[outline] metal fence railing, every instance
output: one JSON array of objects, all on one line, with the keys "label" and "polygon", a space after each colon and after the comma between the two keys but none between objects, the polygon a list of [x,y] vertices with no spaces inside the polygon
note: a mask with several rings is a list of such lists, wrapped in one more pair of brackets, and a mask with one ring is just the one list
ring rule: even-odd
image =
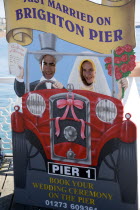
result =
[{"label": "metal fence railing", "polygon": [[[11,98],[7,98],[7,105],[2,107],[0,104],[0,139],[1,137],[0,144],[0,152],[3,154],[12,154],[12,144],[11,127],[11,115],[14,110],[14,106],[16,105],[20,105],[21,107],[21,99],[17,97],[16,100]],[[2,99],[1,100],[2,102]]]},{"label": "metal fence railing", "polygon": [[14,91],[13,85],[15,77],[0,77],[0,92],[1,90],[0,97],[0,155],[12,154],[12,144],[11,125],[11,115],[14,110],[14,106],[16,105],[20,105],[21,107],[21,99],[17,97]]}]

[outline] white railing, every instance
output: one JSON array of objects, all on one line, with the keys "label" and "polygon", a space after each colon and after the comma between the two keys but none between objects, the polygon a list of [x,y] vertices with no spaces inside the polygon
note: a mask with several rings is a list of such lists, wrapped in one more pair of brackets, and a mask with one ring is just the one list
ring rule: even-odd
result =
[{"label": "white railing", "polygon": [[14,110],[15,109],[13,109],[15,105],[20,105],[21,102],[20,102],[18,98],[17,98],[16,102],[14,99],[10,98],[8,98],[7,101],[8,101],[8,105],[4,107],[0,107],[0,126],[1,142],[1,146],[0,144],[1,150],[5,153],[10,153],[12,152],[12,148],[11,131],[11,115]]},{"label": "white railing", "polygon": [[[2,98],[1,96],[0,101],[1,101],[0,106],[0,139],[1,137],[0,144],[0,153],[3,154],[12,154],[12,142],[11,125],[11,115],[14,110],[14,106],[17,105],[21,106],[21,98],[15,97],[14,99],[12,98]],[[4,83],[6,84],[13,83],[14,79],[15,78],[9,77],[0,77],[0,83]],[[6,105],[3,105],[4,104]]]}]

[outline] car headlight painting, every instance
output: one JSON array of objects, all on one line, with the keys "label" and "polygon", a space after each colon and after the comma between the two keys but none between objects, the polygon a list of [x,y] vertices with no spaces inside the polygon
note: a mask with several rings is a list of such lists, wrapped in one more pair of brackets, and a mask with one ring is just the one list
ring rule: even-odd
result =
[{"label": "car headlight painting", "polygon": [[104,122],[108,123],[112,123],[115,118],[116,118],[117,114],[117,110],[116,106],[112,101],[105,99],[101,100],[100,100],[96,106],[96,114],[99,119]]},{"label": "car headlight painting", "polygon": [[44,112],[46,108],[46,106],[45,101],[41,95],[34,93],[32,95],[31,93],[28,97],[26,102],[28,110],[34,115],[41,116]]}]

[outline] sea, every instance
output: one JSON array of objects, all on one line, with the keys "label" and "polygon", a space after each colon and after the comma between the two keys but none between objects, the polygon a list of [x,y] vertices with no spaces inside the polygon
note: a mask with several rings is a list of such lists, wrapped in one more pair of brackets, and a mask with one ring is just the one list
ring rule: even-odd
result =
[{"label": "sea", "polygon": [[[9,74],[8,61],[8,44],[5,37],[1,37],[3,38],[0,38],[0,78],[3,77],[13,77]],[[7,100],[8,98],[12,98],[15,99],[16,97],[15,93],[13,89],[13,84],[11,83],[12,84],[8,84],[2,83],[0,81],[0,107],[8,106],[7,105],[8,101]]]}]

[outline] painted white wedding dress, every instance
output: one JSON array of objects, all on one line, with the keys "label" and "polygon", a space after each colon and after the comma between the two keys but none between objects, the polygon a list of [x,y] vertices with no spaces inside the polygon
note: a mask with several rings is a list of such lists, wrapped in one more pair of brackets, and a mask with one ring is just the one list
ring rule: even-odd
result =
[{"label": "painted white wedding dress", "polygon": [[[99,57],[92,56],[86,55],[88,56],[77,56],[77,57],[74,64],[68,80],[68,84],[71,83],[73,84],[74,88],[75,89],[88,90],[103,94],[111,96],[111,92],[110,90],[105,76],[100,62],[98,58]],[[79,68],[82,61],[87,59],[90,60],[92,60],[96,67],[96,73],[95,80],[92,85],[88,86],[84,85],[82,81],[80,76],[80,72]],[[83,52],[88,54],[91,52]]]}]

